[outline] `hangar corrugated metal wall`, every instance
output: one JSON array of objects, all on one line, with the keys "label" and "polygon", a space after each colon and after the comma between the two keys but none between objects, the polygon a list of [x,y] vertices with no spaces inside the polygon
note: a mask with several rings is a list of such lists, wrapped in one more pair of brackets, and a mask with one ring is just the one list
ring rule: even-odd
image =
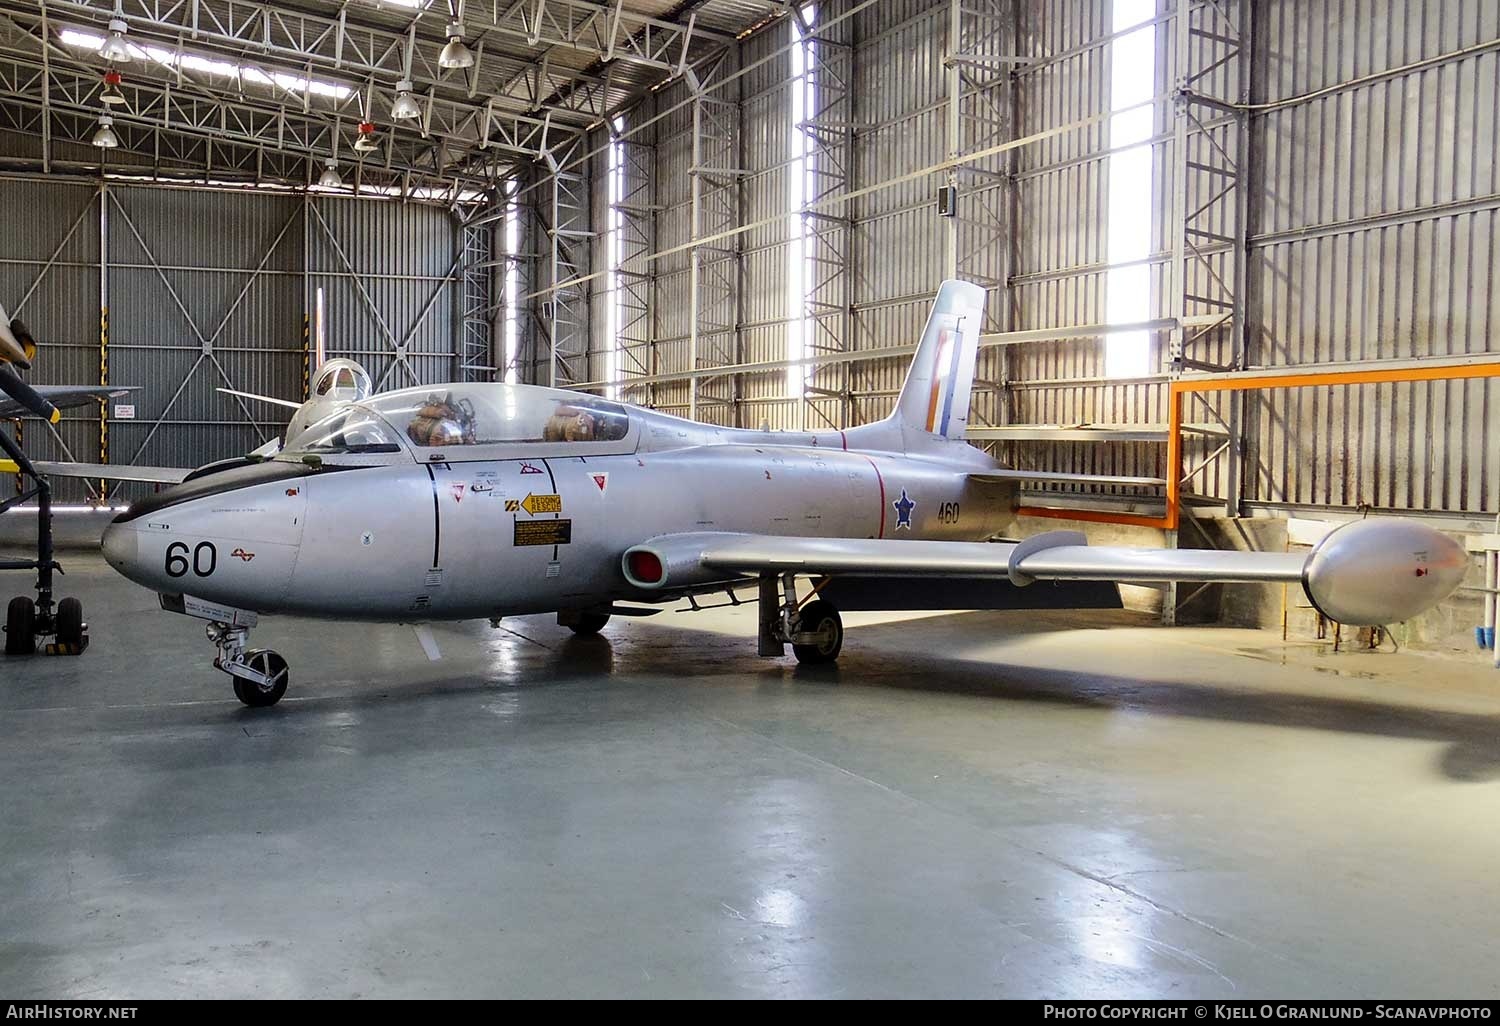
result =
[{"label": "hangar corrugated metal wall", "polygon": [[[821,107],[794,125],[793,24],[777,17],[745,35],[695,88],[681,77],[625,112],[634,272],[645,283],[625,334],[624,396],[713,422],[790,427],[861,423],[884,415],[905,371],[906,357],[857,358],[916,341],[934,288],[951,269],[991,287],[989,323],[976,385],[975,420],[1007,459],[1023,467],[1157,476],[1166,472],[1159,442],[1041,440],[1032,425],[1156,425],[1164,423],[1169,329],[1154,330],[1148,374],[1125,381],[1106,377],[1103,339],[1087,333],[1106,319],[1111,4],[1060,0],[837,0],[817,5],[812,31]],[[1306,367],[1496,351],[1497,72],[1500,7],[1453,0],[1352,0],[1312,5],[1287,0],[1157,1],[1150,314],[1209,319],[1213,304],[1177,299],[1240,278],[1246,365]],[[440,207],[269,191],[198,192],[116,183],[107,192],[112,381],[146,385],[134,421],[110,423],[110,458],[182,464],[242,450],[277,425],[277,412],[224,400],[216,384],[295,395],[302,385],[302,321],[311,287],[328,288],[330,337],[390,386],[452,377],[458,359],[460,242],[453,215]],[[1484,442],[1495,383],[1326,387],[1254,395],[1244,409],[1243,510],[1280,513],[1325,505],[1475,513],[1500,509],[1500,454]],[[40,380],[98,380],[97,310],[101,256],[98,185],[15,179],[0,181],[0,211],[11,239],[0,263],[0,289],[58,341]],[[583,254],[587,350],[572,379],[598,382],[608,374],[607,133],[592,132]],[[795,224],[788,210],[793,147],[808,132],[820,171],[812,195],[829,201],[811,217],[820,269],[812,302],[793,310],[785,286]],[[1207,162],[1216,148],[1239,166],[1246,204],[1203,215],[1216,243],[1174,284],[1173,249],[1181,214],[1212,199],[1203,175],[1178,181],[1184,159]],[[548,221],[535,212],[522,248],[527,376],[545,381]],[[1255,103],[1244,146],[1212,118],[1179,149],[1174,90],[1186,72],[1201,91]],[[1205,35],[1178,46],[1181,13],[1222,12],[1245,29],[1245,58],[1218,63]],[[807,323],[816,369],[804,400],[783,363],[791,324]],[[60,437],[79,459],[98,456],[97,419],[72,414]],[[1227,360],[1233,333],[1222,324],[1195,345],[1198,358]],[[1193,481],[1193,491],[1224,497],[1230,469],[1219,459]],[[949,180],[960,188],[957,219],[937,215],[935,190]],[[528,175],[532,201],[547,195],[545,167]],[[1155,492],[1128,489],[1112,498],[1149,504]],[[1030,140],[976,160],[969,155],[1008,140]],[[697,249],[694,238],[753,224]],[[953,153],[961,167],[918,175]],[[32,429],[41,455],[62,450]],[[1212,440],[1193,443],[1190,460],[1213,451]]]},{"label": "hangar corrugated metal wall", "polygon": [[[1500,350],[1500,302],[1493,284],[1500,266],[1496,129],[1500,114],[1500,5],[1486,3],[1342,2],[1313,6],[1279,0],[1258,6],[1256,26],[1257,100],[1313,94],[1307,101],[1267,110],[1253,120],[1260,184],[1253,194],[1251,252],[1252,356],[1256,363],[1275,366],[1471,354]],[[1485,511],[1500,509],[1500,450],[1492,443],[1491,410],[1500,409],[1500,385],[1491,380],[1268,392],[1252,407],[1252,499],[1272,503]],[[1471,53],[1389,78],[1377,73],[1467,49]]]},{"label": "hangar corrugated metal wall", "polygon": [[[109,416],[105,436],[93,409],[69,411],[55,436],[42,424],[26,422],[28,451],[38,457],[97,462],[103,451],[111,462],[186,467],[245,453],[281,430],[286,416],[277,406],[220,394],[219,387],[293,399],[304,396],[307,354],[304,324],[317,288],[324,290],[329,355],[357,358],[385,388],[452,379],[456,361],[458,236],[452,214],[439,206],[288,193],[211,190],[114,184],[108,186],[0,178],[0,222],[6,227],[6,252],[0,265],[0,296],[44,339],[45,351],[31,379],[48,384],[98,384],[104,356],[109,383],[140,388],[113,405],[134,406],[134,417]],[[93,493],[83,482],[63,482],[58,487],[60,501],[84,500]],[[100,303],[108,306],[108,347],[100,353]],[[141,494],[146,486],[131,485],[109,490],[119,499]]]},{"label": "hangar corrugated metal wall", "polygon": [[[1184,211],[1202,211],[1198,230],[1225,240],[1244,235],[1243,289],[1234,301],[1244,319],[1244,365],[1306,367],[1500,350],[1495,328],[1497,71],[1500,7],[1455,1],[1357,0],[1314,6],[1287,0],[1237,0],[1215,7],[1247,35],[1243,61],[1227,59],[1199,4],[1156,3],[1156,97],[1150,141],[1153,159],[1150,317],[1174,317],[1173,242]],[[1031,425],[1118,425],[1159,429],[1166,423],[1167,329],[1153,330],[1148,374],[1123,381],[1106,376],[1103,339],[1078,332],[1107,320],[1111,4],[1070,0],[999,0],[991,4],[888,0],[817,5],[827,38],[846,44],[850,155],[839,191],[860,191],[853,201],[824,209],[850,229],[841,285],[845,317],[827,319],[822,348],[845,354],[911,344],[919,334],[933,290],[950,269],[991,286],[988,331],[1064,335],[1018,342],[998,334],[983,350],[976,386],[975,425],[1014,428],[997,449],[1019,467],[1116,474],[1164,475],[1164,446],[1157,442],[1036,440]],[[691,201],[694,165],[692,93],[681,82],[654,95],[640,113],[654,119],[657,251],[671,251],[652,265],[655,334],[649,386],[629,393],[676,412],[717,422],[790,427],[867,422],[886,413],[906,367],[905,357],[835,363],[817,372],[806,402],[789,395],[785,360],[790,321],[785,282],[791,221],[785,214],[791,146],[792,26],[783,18],[744,38],[737,51],[740,74],[720,95],[738,104],[740,225],[755,225],[733,239],[740,271],[732,348],[701,346],[692,366]],[[1483,443],[1495,382],[1298,389],[1255,394],[1246,404],[1242,509],[1279,512],[1323,506],[1476,513],[1500,508],[1500,453]],[[1234,351],[1230,322],[1200,329],[1226,307],[1210,295],[1235,283],[1236,255],[1220,240],[1184,266],[1182,313],[1195,358],[1229,363]],[[1200,92],[1256,103],[1246,146],[1234,135],[1231,116],[1202,117],[1178,140],[1173,93],[1185,75]],[[933,199],[945,173],[904,178],[944,159],[1029,136],[1037,139],[957,170],[959,217],[938,217]],[[1206,170],[1180,172],[1184,160],[1204,165],[1233,162],[1247,200],[1241,213],[1221,201]],[[1187,448],[1190,467],[1221,445],[1211,426],[1228,408],[1188,410],[1206,429]],[[1208,461],[1189,490],[1224,497],[1231,468],[1221,459]],[[1150,503],[1151,489],[1094,489],[1097,497]],[[704,376],[705,368],[734,363],[758,368],[728,379]],[[1177,47],[1183,9],[1201,30]],[[594,347],[611,344],[595,324]]]}]

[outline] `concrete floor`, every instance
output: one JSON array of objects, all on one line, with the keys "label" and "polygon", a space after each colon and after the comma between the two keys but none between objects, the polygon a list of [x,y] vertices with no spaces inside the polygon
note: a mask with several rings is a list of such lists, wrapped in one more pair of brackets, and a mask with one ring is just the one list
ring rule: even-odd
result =
[{"label": "concrete floor", "polygon": [[427,664],[409,629],[267,620],[253,640],[290,658],[294,688],[276,709],[252,713],[235,702],[197,623],[159,611],[152,596],[113,576],[96,557],[69,555],[65,592],[83,597],[95,640],[84,658],[0,662],[0,992],[12,997],[315,996],[1499,996],[1500,677],[1477,656],[1335,654],[1247,630],[1155,629],[1139,614],[965,614],[919,617],[856,616],[838,672],[811,673],[756,658],[748,609],[614,623],[600,639],[576,640],[544,618],[438,629],[446,660]]}]

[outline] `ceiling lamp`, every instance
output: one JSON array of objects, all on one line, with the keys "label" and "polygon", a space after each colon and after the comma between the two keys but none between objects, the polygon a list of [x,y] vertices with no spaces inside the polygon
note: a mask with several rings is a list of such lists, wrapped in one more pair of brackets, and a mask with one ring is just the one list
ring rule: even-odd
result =
[{"label": "ceiling lamp", "polygon": [[338,189],[343,187],[343,181],[337,170],[337,162],[333,159],[326,161],[326,166],[318,182],[319,186],[330,189]]},{"label": "ceiling lamp", "polygon": [[112,129],[113,118],[108,115],[104,115],[99,118],[99,125],[91,140],[93,146],[103,149],[115,148],[119,146],[119,139]]},{"label": "ceiling lamp", "polygon": [[400,120],[408,120],[417,118],[421,116],[421,110],[411,94],[412,84],[411,80],[401,80],[397,85],[397,95],[393,103],[391,112],[393,118]]},{"label": "ceiling lamp", "polygon": [[118,106],[126,104],[126,97],[119,88],[122,81],[122,77],[119,72],[111,70],[106,72],[104,76],[105,87],[100,97],[101,102],[110,106]]},{"label": "ceiling lamp", "polygon": [[109,35],[100,46],[98,52],[100,56],[112,63],[129,63],[132,58],[132,52],[125,39],[125,35],[128,30],[128,24],[121,18],[114,18],[109,21]]},{"label": "ceiling lamp", "polygon": [[449,40],[440,53],[438,60],[439,66],[444,69],[460,69],[472,67],[474,63],[474,55],[462,41],[464,30],[462,23],[455,21],[448,25],[447,32]]},{"label": "ceiling lamp", "polygon": [[368,153],[378,149],[378,143],[375,138],[376,126],[369,122],[361,122],[358,127],[358,133],[352,148],[359,153]]}]

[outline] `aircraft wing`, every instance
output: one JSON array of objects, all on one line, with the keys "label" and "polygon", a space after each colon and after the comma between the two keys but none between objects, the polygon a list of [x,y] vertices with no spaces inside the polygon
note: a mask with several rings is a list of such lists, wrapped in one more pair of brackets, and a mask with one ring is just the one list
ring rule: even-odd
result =
[{"label": "aircraft wing", "polygon": [[621,563],[624,576],[633,586],[648,591],[688,588],[739,575],[782,574],[898,578],[1007,579],[1019,588],[1041,580],[1108,581],[1133,584],[1172,582],[1299,582],[1317,607],[1337,621],[1352,625],[1382,625],[1402,621],[1437,604],[1461,583],[1469,562],[1459,543],[1424,525],[1392,518],[1355,521],[1332,532],[1310,554],[1089,546],[1081,532],[1054,531],[1014,543],[958,542],[893,539],[824,539],[724,533],[693,533],[663,536],[626,550]]},{"label": "aircraft wing", "polygon": [[[139,386],[106,386],[34,385],[31,389],[59,409],[74,408],[105,401],[110,398],[127,395]],[[0,419],[12,419],[33,416],[22,404],[13,399],[0,395]]]},{"label": "aircraft wing", "polygon": [[667,571],[695,563],[706,570],[753,576],[762,572],[889,577],[975,577],[1088,580],[1142,583],[1173,581],[1238,581],[1263,582],[1300,581],[1306,554],[1246,553],[1211,550],[1167,550],[1088,546],[1081,532],[1051,532],[1020,543],[957,542],[890,539],[826,539],[734,534],[692,534],[660,537],[630,551],[656,551]]}]

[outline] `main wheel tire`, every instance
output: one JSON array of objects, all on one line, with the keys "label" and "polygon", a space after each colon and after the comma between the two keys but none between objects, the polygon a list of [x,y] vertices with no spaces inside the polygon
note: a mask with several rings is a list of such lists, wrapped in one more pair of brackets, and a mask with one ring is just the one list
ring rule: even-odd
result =
[{"label": "main wheel tire", "polygon": [[5,654],[10,655],[32,655],[35,651],[35,607],[33,601],[26,597],[17,597],[10,600],[7,609],[5,636]]},{"label": "main wheel tire", "polygon": [[836,608],[829,601],[815,600],[806,605],[799,613],[797,624],[797,634],[819,634],[817,642],[806,644],[793,643],[793,653],[800,663],[812,665],[823,665],[835,663],[840,653],[844,634],[841,618]]},{"label": "main wheel tire", "polygon": [[580,636],[591,636],[600,633],[610,620],[610,614],[603,614],[585,613],[579,615],[576,621],[568,625],[573,632]]},{"label": "main wheel tire", "polygon": [[81,646],[83,639],[83,611],[81,603],[77,598],[63,598],[59,603],[55,616],[55,629],[56,641],[61,645],[72,647]]},{"label": "main wheel tire", "polygon": [[245,653],[245,662],[253,669],[271,678],[272,684],[266,687],[235,677],[233,684],[235,695],[245,705],[254,708],[268,707],[277,703],[286,692],[289,681],[288,665],[285,659],[272,650],[252,650]]}]

